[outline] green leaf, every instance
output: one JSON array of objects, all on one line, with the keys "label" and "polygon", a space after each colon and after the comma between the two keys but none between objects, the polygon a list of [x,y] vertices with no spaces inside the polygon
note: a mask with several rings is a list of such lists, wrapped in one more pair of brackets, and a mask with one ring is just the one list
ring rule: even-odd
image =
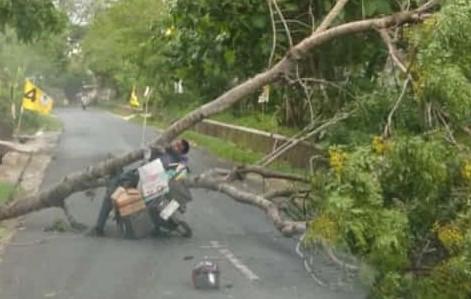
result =
[{"label": "green leaf", "polygon": [[373,0],[375,1],[369,0],[365,0],[363,1],[364,5],[364,11],[365,17],[368,17],[380,14],[388,14],[392,12],[391,6],[388,0]]},{"label": "green leaf", "polygon": [[262,15],[256,15],[251,17],[251,23],[253,26],[254,27],[258,29],[263,29],[267,27],[267,20],[266,16]]},{"label": "green leaf", "polygon": [[236,60],[236,54],[234,50],[227,50],[226,52],[225,50],[224,56],[225,62],[230,66],[234,65],[234,64]]}]

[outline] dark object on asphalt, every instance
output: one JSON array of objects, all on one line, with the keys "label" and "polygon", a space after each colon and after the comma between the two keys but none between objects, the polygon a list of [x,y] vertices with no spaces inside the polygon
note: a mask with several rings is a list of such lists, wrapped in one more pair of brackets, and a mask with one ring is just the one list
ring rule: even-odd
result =
[{"label": "dark object on asphalt", "polygon": [[192,280],[193,284],[196,289],[219,289],[220,285],[220,272],[218,264],[216,262],[205,259],[205,260],[196,265],[192,272]]},{"label": "dark object on asphalt", "polygon": [[50,225],[45,227],[44,230],[46,232],[65,232],[68,230],[68,226],[66,222],[65,224],[65,221],[61,219],[57,219]]},{"label": "dark object on asphalt", "polygon": [[194,256],[186,256],[182,259],[185,260],[190,260],[194,259]]}]

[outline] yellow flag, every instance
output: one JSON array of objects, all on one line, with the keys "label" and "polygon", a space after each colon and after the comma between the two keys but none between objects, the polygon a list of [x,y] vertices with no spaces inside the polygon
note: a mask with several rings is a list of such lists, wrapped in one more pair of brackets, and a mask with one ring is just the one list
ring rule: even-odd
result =
[{"label": "yellow flag", "polygon": [[24,88],[24,93],[22,103],[22,108],[44,114],[49,114],[53,107],[53,99],[48,96],[39,88],[33,84],[30,80],[26,80]]},{"label": "yellow flag", "polygon": [[140,105],[140,103],[136,93],[135,87],[134,85],[130,96],[129,103],[132,108],[138,108]]}]

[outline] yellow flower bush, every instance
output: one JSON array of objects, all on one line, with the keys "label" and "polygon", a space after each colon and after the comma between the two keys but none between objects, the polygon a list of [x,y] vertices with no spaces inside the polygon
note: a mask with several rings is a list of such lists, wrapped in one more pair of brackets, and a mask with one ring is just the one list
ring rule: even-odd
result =
[{"label": "yellow flower bush", "polygon": [[383,137],[379,136],[375,136],[373,139],[371,146],[373,150],[376,154],[383,155],[386,151],[387,150],[387,146],[386,142]]},{"label": "yellow flower bush", "polygon": [[331,244],[335,243],[339,235],[337,223],[328,216],[324,215],[321,215],[311,222],[308,236],[307,241],[314,241],[320,239],[326,241]]},{"label": "yellow flower bush", "polygon": [[463,262],[464,262],[462,257],[453,257],[448,260],[441,263],[435,266],[431,274],[431,278],[435,283],[432,284],[432,287],[436,289],[436,291],[442,295],[447,295],[446,298],[450,298],[453,293],[455,298],[464,298],[456,296],[457,293],[464,294],[469,294],[471,291],[471,285],[469,282],[469,276],[463,268]]},{"label": "yellow flower bush", "polygon": [[341,150],[342,149],[334,148],[330,148],[329,151],[329,164],[332,169],[338,174],[341,172],[345,164],[346,158],[346,153]]},{"label": "yellow flower bush", "polygon": [[447,250],[452,252],[461,249],[464,244],[464,237],[462,232],[460,228],[455,225],[451,224],[446,224],[448,225],[441,226],[436,223],[433,229],[436,234],[438,239]]},{"label": "yellow flower bush", "polygon": [[471,161],[469,160],[464,163],[464,164],[461,171],[463,178],[464,178],[469,182],[471,182]]}]

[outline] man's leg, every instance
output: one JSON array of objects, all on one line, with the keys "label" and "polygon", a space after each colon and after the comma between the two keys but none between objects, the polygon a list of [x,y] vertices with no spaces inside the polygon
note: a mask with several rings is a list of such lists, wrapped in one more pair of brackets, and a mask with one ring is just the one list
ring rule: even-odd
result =
[{"label": "man's leg", "polygon": [[94,227],[94,232],[98,235],[104,235],[104,228],[109,215],[113,207],[112,202],[111,196],[114,191],[118,188],[119,184],[119,178],[113,178],[108,186],[104,197],[102,203],[95,228]]},{"label": "man's leg", "polygon": [[110,212],[111,212],[112,208],[112,201],[108,193],[108,191],[103,200],[100,210],[96,226],[95,225],[95,230],[97,234],[102,235],[104,234],[104,228]]}]

